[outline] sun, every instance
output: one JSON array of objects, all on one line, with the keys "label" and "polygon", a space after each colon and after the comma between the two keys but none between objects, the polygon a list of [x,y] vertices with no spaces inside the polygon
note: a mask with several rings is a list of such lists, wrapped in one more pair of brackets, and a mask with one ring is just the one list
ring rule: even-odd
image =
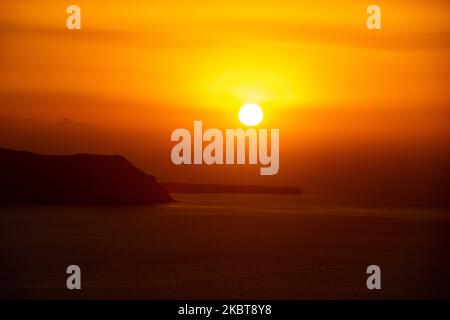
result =
[{"label": "sun", "polygon": [[255,126],[259,124],[263,119],[263,111],[259,105],[257,104],[251,103],[247,103],[249,104],[245,104],[240,108],[238,118],[239,116],[239,119],[244,125],[249,126]]}]

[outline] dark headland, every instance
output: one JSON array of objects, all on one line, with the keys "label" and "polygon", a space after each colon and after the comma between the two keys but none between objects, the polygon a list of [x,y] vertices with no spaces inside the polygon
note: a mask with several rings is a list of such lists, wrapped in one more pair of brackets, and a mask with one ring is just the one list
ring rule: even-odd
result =
[{"label": "dark headland", "polygon": [[169,194],[157,183],[156,178],[140,170],[122,156],[112,155],[93,155],[87,154],[67,155],[42,155],[29,152],[11,150],[0,148],[0,204],[7,205],[61,204],[70,205],[137,205],[163,203],[174,201]]},{"label": "dark headland", "polygon": [[147,174],[136,167],[124,157],[117,155],[97,155],[87,154],[65,155],[46,155],[0,148],[0,205],[141,205],[174,202],[169,193],[248,193],[271,194],[302,194],[300,188],[292,187],[241,185],[198,184],[182,183],[158,183],[155,177]]}]

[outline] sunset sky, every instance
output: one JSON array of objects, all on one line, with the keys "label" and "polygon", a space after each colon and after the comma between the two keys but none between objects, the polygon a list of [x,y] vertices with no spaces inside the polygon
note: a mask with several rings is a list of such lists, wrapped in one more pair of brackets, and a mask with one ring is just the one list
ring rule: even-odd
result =
[{"label": "sunset sky", "polygon": [[[382,9],[382,31],[366,29],[366,7],[374,2],[360,1],[302,1],[230,0],[221,2],[201,0],[129,1],[75,1],[81,7],[82,30],[68,31],[65,26],[67,1],[1,1],[0,34],[0,119],[1,127],[0,146],[50,153],[98,152],[123,154],[139,167],[165,181],[177,181],[290,184],[313,190],[330,190],[337,185],[351,188],[383,188],[387,185],[429,188],[439,184],[438,173],[447,167],[450,105],[449,83],[450,77],[450,4],[446,1],[375,1]],[[175,167],[170,162],[170,131],[180,127],[192,128],[193,120],[203,120],[205,127],[224,128],[242,127],[237,118],[239,107],[248,102],[260,103],[265,115],[261,128],[280,128],[281,152],[280,174],[273,177],[259,177],[257,168],[211,168]]]}]

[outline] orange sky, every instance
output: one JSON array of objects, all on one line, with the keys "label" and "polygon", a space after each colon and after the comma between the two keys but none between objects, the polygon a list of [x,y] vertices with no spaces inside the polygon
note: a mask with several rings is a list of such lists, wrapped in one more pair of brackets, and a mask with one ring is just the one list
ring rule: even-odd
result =
[{"label": "orange sky", "polygon": [[[192,127],[192,120],[202,120],[210,127],[226,128],[239,126],[236,113],[242,103],[259,102],[266,113],[262,127],[280,127],[282,143],[280,175],[263,183],[293,183],[302,185],[305,180],[319,179],[313,173],[322,172],[333,153],[346,160],[375,152],[389,164],[389,153],[400,152],[393,158],[400,159],[402,147],[419,164],[411,170],[416,173],[443,162],[441,147],[448,137],[450,23],[448,19],[450,6],[447,1],[376,1],[382,8],[382,30],[370,31],[365,28],[367,1],[266,1],[262,0],[194,1],[169,0],[159,1],[75,1],[82,9],[82,31],[68,31],[65,26],[67,1],[1,1],[0,34],[0,115],[5,119],[35,119],[57,121],[63,119],[121,133],[120,143],[81,143],[87,140],[75,135],[69,145],[50,139],[46,142],[25,139],[18,128],[10,137],[1,137],[1,145],[45,152],[109,152],[125,154],[142,167],[165,180],[185,179],[210,176],[210,169],[216,177],[229,176],[229,169],[171,168],[166,152],[170,147],[170,131],[178,127]],[[156,138],[162,146],[156,161],[152,147]],[[245,177],[249,182],[260,182],[251,170]],[[136,147],[128,146],[127,139]]]}]

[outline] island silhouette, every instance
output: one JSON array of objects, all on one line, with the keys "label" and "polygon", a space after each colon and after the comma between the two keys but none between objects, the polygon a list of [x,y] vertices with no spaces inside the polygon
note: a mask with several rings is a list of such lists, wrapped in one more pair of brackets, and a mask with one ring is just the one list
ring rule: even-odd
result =
[{"label": "island silhouette", "polygon": [[248,185],[234,185],[212,184],[204,184],[182,183],[160,183],[168,192],[173,193],[239,193],[262,194],[302,194],[302,190],[296,187],[282,186],[270,186]]},{"label": "island silhouette", "polygon": [[131,162],[121,155],[102,155],[86,154],[64,155],[45,155],[22,151],[0,148],[0,164],[2,180],[0,187],[0,205],[140,205],[175,202],[169,193],[243,193],[298,194],[302,192],[299,188],[278,186],[232,185],[177,183],[158,183],[156,178],[135,167]]},{"label": "island silhouette", "polygon": [[0,186],[0,204],[56,204],[79,205],[134,205],[164,203],[174,201],[165,189],[158,185],[156,178],[134,167],[132,163],[120,155],[97,155],[87,154],[65,155],[44,155],[23,151],[18,151],[0,148],[0,164],[2,180]]}]

